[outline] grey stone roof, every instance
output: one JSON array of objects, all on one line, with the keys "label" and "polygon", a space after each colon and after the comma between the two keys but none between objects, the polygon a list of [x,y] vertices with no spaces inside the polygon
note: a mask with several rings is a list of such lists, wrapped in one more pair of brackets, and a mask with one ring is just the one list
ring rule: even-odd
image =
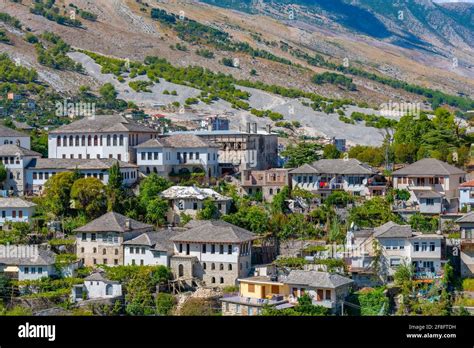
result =
[{"label": "grey stone roof", "polygon": [[38,247],[38,253],[33,257],[0,257],[0,264],[8,265],[23,266],[21,265],[29,266],[33,266],[37,265],[40,266],[44,266],[53,265],[55,262],[56,254],[50,250],[44,248]]},{"label": "grey stone roof", "polygon": [[220,147],[216,144],[205,140],[200,137],[193,134],[172,134],[174,135],[161,136],[160,138],[147,140],[146,142],[140,144],[135,148],[160,148],[164,147],[179,148],[197,148]]},{"label": "grey stone roof", "polygon": [[[121,233],[133,231],[138,231],[142,230],[145,232],[151,230],[153,226],[152,225],[148,225],[115,212],[108,212],[100,217],[77,229],[73,232],[116,232]],[[126,223],[129,219],[130,223],[130,228],[126,227]]]},{"label": "grey stone roof", "polygon": [[407,176],[430,175],[444,175],[461,174],[465,174],[464,171],[454,166],[436,159],[432,158],[425,158],[392,173],[393,176]]},{"label": "grey stone roof", "polygon": [[444,196],[442,194],[435,191],[429,190],[416,190],[418,191],[414,191],[417,198],[440,198]]},{"label": "grey stone roof", "polygon": [[215,201],[227,201],[231,200],[231,198],[220,194],[213,189],[205,188],[201,188],[194,186],[180,186],[176,185],[169,188],[165,190],[161,193],[161,196],[166,199],[192,199],[203,200],[209,198]]},{"label": "grey stone roof", "polygon": [[182,233],[178,234],[177,236],[171,237],[171,241],[176,242],[191,242],[202,243],[206,242],[208,243],[212,242],[217,243],[240,243],[253,240],[258,238],[255,234],[247,230],[221,220],[208,220]]},{"label": "grey stone roof", "polygon": [[119,282],[117,281],[113,281],[106,278],[102,272],[95,272],[88,276],[89,277],[84,278],[85,281],[100,281],[105,283],[114,284],[119,284]]},{"label": "grey stone roof", "polygon": [[303,174],[307,173],[326,174],[350,174],[369,175],[377,173],[374,169],[365,163],[361,162],[356,159],[350,159],[346,160],[342,159],[323,159],[310,164],[306,164],[289,172],[292,174]]},{"label": "grey stone roof", "polygon": [[474,223],[474,211],[472,211],[470,212],[456,220],[454,221],[457,223]]},{"label": "grey stone roof", "polygon": [[374,231],[374,237],[379,238],[408,238],[412,236],[412,230],[410,225],[400,225],[392,221],[389,221],[383,225],[375,228]]},{"label": "grey stone roof", "polygon": [[20,198],[16,197],[11,197],[3,198],[4,197],[0,198],[0,208],[28,208],[36,206],[36,204]]},{"label": "grey stone roof", "polygon": [[0,136],[3,137],[29,137],[29,135],[18,131],[14,129],[1,125],[0,126]]},{"label": "grey stone roof", "polygon": [[11,144],[7,144],[3,145],[0,145],[0,156],[19,156],[17,155],[26,156],[36,156],[40,157],[43,156],[39,153],[19,146]]},{"label": "grey stone roof", "polygon": [[353,280],[338,274],[332,274],[327,272],[323,272],[312,270],[291,270],[289,274],[280,278],[281,282],[288,284],[303,285],[310,287],[318,287],[335,289],[336,288],[353,283]]},{"label": "grey stone roof", "polygon": [[85,170],[90,169],[110,169],[114,163],[118,162],[121,168],[137,168],[137,166],[133,164],[108,158],[106,159],[73,159],[41,158],[37,158],[39,159],[34,159],[28,164],[27,169],[61,169],[70,170],[81,169]]},{"label": "grey stone roof", "polygon": [[187,229],[181,228],[173,228],[171,229],[163,229],[158,231],[148,232],[142,234],[134,238],[123,243],[125,245],[147,246],[157,251],[164,251],[172,253],[173,251],[173,243],[169,238],[176,236],[181,233]]},{"label": "grey stone roof", "polygon": [[75,133],[97,133],[120,132],[138,132],[157,133],[157,131],[153,129],[140,124],[121,115],[100,115],[93,117],[87,117],[73,122],[67,125],[62,126],[49,132],[50,134]]}]

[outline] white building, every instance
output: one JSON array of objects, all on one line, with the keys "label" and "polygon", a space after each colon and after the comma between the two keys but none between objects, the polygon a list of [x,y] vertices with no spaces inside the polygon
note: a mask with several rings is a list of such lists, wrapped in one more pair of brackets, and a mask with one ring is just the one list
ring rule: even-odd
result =
[{"label": "white building", "polygon": [[117,298],[122,296],[122,286],[119,282],[110,280],[105,277],[102,273],[97,272],[92,274],[84,279],[84,284],[80,285],[74,285],[72,291],[72,301],[75,302],[80,301],[84,299],[112,299]]},{"label": "white building", "polygon": [[0,198],[0,229],[2,229],[5,223],[26,222],[30,222],[33,215],[34,215],[35,209],[36,204],[16,197],[11,197],[7,198]]},{"label": "white building", "polygon": [[[112,159],[93,159],[87,160],[73,159],[35,158],[29,162],[26,168],[26,185],[25,189],[28,194],[41,194],[48,179],[57,173],[77,170],[82,177],[93,177],[101,180],[104,184],[108,183],[110,169],[118,160]],[[120,161],[118,162],[124,185],[131,186],[138,180],[138,168],[136,165]]]},{"label": "white building", "polygon": [[397,209],[402,213],[418,212],[426,214],[439,214],[453,212],[457,212],[459,208],[459,187],[465,180],[466,172],[456,167],[444,162],[431,158],[425,158],[392,173],[394,189],[405,189],[409,191],[411,196],[406,205]]},{"label": "white building", "polygon": [[5,181],[0,184],[0,189],[4,191],[4,195],[24,195],[27,183],[26,178],[26,173],[25,169],[33,159],[37,159],[41,158],[41,154],[23,147],[7,144],[9,145],[0,145],[0,159],[7,171],[7,177]]},{"label": "white building", "polygon": [[30,136],[24,133],[17,131],[17,130],[0,125],[0,145],[16,145],[22,147],[26,149],[30,149],[31,147],[30,140]]},{"label": "white building", "polygon": [[[26,250],[21,252],[17,252],[17,255],[4,255],[4,252],[0,256],[0,273],[4,273],[9,277],[16,280],[37,280],[44,277],[59,276],[70,276],[73,269],[77,268],[77,263],[65,265],[63,269],[58,270],[55,264],[56,262],[56,254],[50,250],[35,246],[19,246],[18,250]],[[8,250],[12,250],[14,246],[10,246]],[[24,247],[28,247],[28,249],[23,249]]]},{"label": "white building", "polygon": [[204,140],[197,136],[192,134],[175,134],[151,139],[137,146],[137,163],[142,173],[149,174],[153,172],[165,177],[180,174],[198,173],[203,172],[207,178],[216,177],[219,175],[218,161],[218,145]]},{"label": "white building", "polygon": [[161,265],[166,267],[170,267],[170,259],[174,252],[173,244],[170,240],[170,238],[186,230],[185,229],[173,228],[169,228],[158,231],[148,232],[142,234],[134,238],[123,243],[124,249],[124,265]]},{"label": "white building", "polygon": [[184,213],[193,217],[197,215],[198,211],[203,208],[203,204],[206,199],[212,200],[215,204],[220,214],[227,214],[229,210],[232,199],[229,197],[223,196],[212,189],[200,188],[193,186],[173,186],[161,192],[161,196],[169,201],[170,205],[174,214],[171,218],[176,221],[178,221],[180,214]]},{"label": "white building", "polygon": [[322,198],[327,197],[334,190],[343,190],[358,196],[369,196],[384,195],[387,184],[383,177],[376,175],[376,170],[366,164],[354,159],[324,159],[299,167],[289,172],[292,177],[292,186],[307,190],[308,191],[320,194]]},{"label": "white building", "polygon": [[466,211],[470,211],[474,210],[474,180],[471,180],[464,183],[459,186],[460,208],[462,209],[464,208],[468,210]]},{"label": "white building", "polygon": [[189,230],[170,238],[174,245],[174,255],[171,259],[171,268],[175,277],[189,280],[193,278],[203,281],[206,286],[221,286],[236,285],[237,279],[249,276],[251,269],[252,242],[259,237],[249,231],[221,220],[208,220],[206,221],[193,221],[188,224]]},{"label": "white building", "polygon": [[138,123],[123,116],[117,115],[87,117],[60,127],[50,132],[48,136],[48,158],[77,159],[117,159],[121,161],[132,163],[136,163],[136,153],[134,147],[150,139],[154,138],[159,134],[156,130],[149,128]]}]

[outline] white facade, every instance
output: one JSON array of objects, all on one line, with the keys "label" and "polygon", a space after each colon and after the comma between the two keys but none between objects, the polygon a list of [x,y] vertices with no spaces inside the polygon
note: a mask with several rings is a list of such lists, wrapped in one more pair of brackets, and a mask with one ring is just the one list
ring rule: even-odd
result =
[{"label": "white facade", "polygon": [[11,130],[12,135],[10,136],[5,134],[2,136],[0,136],[0,145],[7,145],[7,144],[20,146],[26,149],[30,149],[31,147],[30,137],[27,135],[23,135],[17,134],[15,133],[20,133],[13,130]]},{"label": "white facade", "polygon": [[25,280],[36,280],[40,279],[44,277],[49,277],[57,274],[56,270],[54,265],[22,265],[18,266],[18,270],[19,268],[18,275],[18,281]]},{"label": "white facade", "polygon": [[169,267],[169,254],[165,251],[160,251],[154,250],[148,246],[124,245],[124,265],[150,265],[155,266],[160,265],[164,266]]},{"label": "white facade", "polygon": [[218,149],[215,147],[189,148],[175,148],[165,147],[163,148],[141,147],[137,149],[137,164],[140,168],[140,171],[146,174],[155,173],[168,177],[171,172],[178,174],[182,171],[192,173],[202,169],[205,172],[207,177],[216,177],[219,175],[218,168]]},{"label": "white facade", "polygon": [[315,192],[316,191],[341,189],[347,192],[362,196],[369,196],[370,191],[367,185],[367,182],[371,175],[335,175],[337,176],[329,175],[324,175],[311,173],[303,174],[292,174],[292,187],[298,187],[306,190]]},{"label": "white facade", "polygon": [[468,212],[474,210],[474,181],[472,182],[466,183],[460,187],[459,186],[460,207],[462,210],[465,206]]},{"label": "white facade", "polygon": [[[35,210],[35,204],[23,201],[24,204],[14,204],[18,199],[4,198],[0,198],[0,227],[9,222],[15,223],[16,222],[30,222],[30,220],[34,214]],[[11,204],[7,203],[12,200]]]},{"label": "white facade", "polygon": [[84,280],[84,286],[87,292],[88,299],[92,299],[111,298],[122,296],[122,288],[121,284],[113,282],[108,282],[100,280]]}]

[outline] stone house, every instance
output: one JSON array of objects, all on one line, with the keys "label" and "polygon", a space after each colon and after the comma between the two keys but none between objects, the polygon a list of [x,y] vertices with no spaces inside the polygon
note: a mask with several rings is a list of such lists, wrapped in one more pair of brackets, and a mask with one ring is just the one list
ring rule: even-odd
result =
[{"label": "stone house", "polygon": [[291,181],[289,173],[291,169],[281,168],[273,168],[266,170],[244,170],[241,175],[241,192],[247,195],[253,195],[261,192],[264,200],[270,202],[273,200],[274,195],[278,194],[285,186],[291,186]]},{"label": "stone house", "polygon": [[146,232],[152,231],[153,226],[143,223],[114,212],[109,212],[79,228],[73,231],[76,235],[76,252],[77,256],[85,266],[93,266],[98,264],[111,265],[124,265],[124,256],[123,243],[136,237]]},{"label": "stone house", "polygon": [[461,260],[460,267],[461,277],[474,277],[474,211],[467,214],[456,220],[456,223],[460,226],[461,232],[460,258]]}]

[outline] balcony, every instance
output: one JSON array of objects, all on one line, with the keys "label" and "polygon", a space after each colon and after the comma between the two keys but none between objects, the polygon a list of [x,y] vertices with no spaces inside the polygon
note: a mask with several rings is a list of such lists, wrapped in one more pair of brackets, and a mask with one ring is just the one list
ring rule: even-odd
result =
[{"label": "balcony", "polygon": [[222,301],[227,302],[236,303],[246,305],[260,306],[271,305],[278,305],[289,301],[282,295],[275,295],[270,298],[266,298],[264,299],[247,297],[233,294],[225,294],[221,299]]},{"label": "balcony", "polygon": [[427,267],[429,268],[419,268],[415,269],[414,276],[412,277],[416,280],[428,280],[439,279],[443,277],[443,272],[441,271],[436,272],[433,268]]}]

